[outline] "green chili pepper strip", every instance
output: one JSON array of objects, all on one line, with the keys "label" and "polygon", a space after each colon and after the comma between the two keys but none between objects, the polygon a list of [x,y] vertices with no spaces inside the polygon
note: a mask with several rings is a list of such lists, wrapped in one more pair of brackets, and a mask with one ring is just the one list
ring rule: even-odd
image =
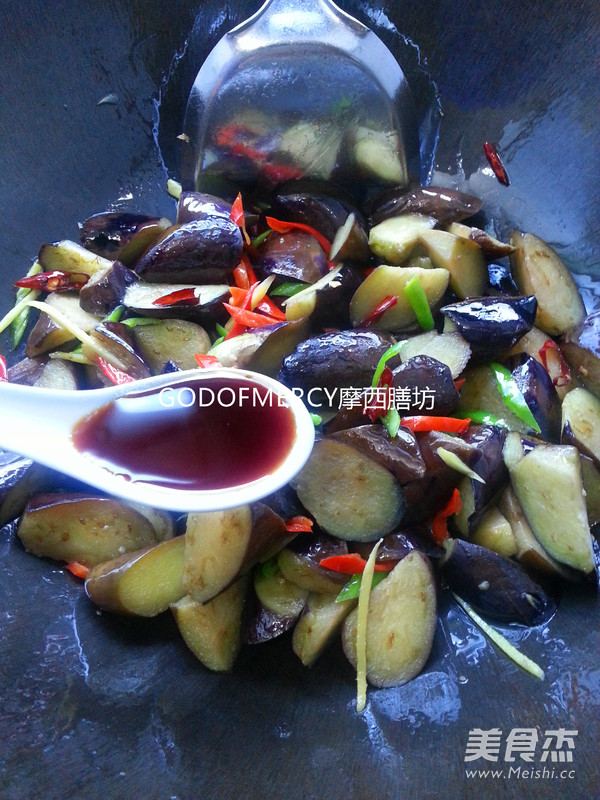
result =
[{"label": "green chili pepper strip", "polygon": [[404,286],[404,291],[406,298],[411,306],[422,329],[426,331],[434,329],[434,322],[428,300],[419,277],[415,276]]},{"label": "green chili pepper strip", "polygon": [[[15,349],[21,341],[26,329],[30,313],[30,307],[25,307],[11,323],[11,340],[12,348]],[[15,299],[15,305],[27,297],[34,299],[38,297],[40,292],[35,290],[35,294],[31,294],[33,290],[26,288],[18,288]],[[36,259],[27,273],[28,278],[42,271],[42,267]]]},{"label": "green chili pepper strip", "polygon": [[286,282],[281,284],[270,292],[270,296],[287,297],[291,297],[310,286],[306,283],[298,282],[293,282]]},{"label": "green chili pepper strip", "polygon": [[270,229],[268,229],[263,232],[255,237],[252,241],[252,246],[257,247],[270,236],[274,232]]},{"label": "green chili pepper strip", "polygon": [[152,325],[156,325],[161,324],[163,320],[155,318],[141,317],[131,318],[123,320],[123,324],[129,327],[140,327]]},{"label": "green chili pepper strip", "polygon": [[[336,598],[336,602],[341,602],[352,599],[357,599],[359,595],[362,578],[362,574],[356,574],[347,582]],[[372,588],[379,583],[389,575],[389,572],[374,572],[372,580]]]},{"label": "green chili pepper strip", "polygon": [[477,424],[497,426],[503,428],[509,429],[509,425],[505,420],[485,411],[473,410],[468,410],[454,415],[462,419],[470,419],[472,423]]},{"label": "green chili pepper strip", "polygon": [[125,309],[124,305],[118,305],[111,313],[104,317],[103,322],[119,322],[124,313]]},{"label": "green chili pepper strip", "polygon": [[536,433],[541,433],[540,427],[527,404],[515,380],[507,368],[493,361],[490,366],[495,375],[498,391],[505,405],[511,411],[522,421],[531,427]]},{"label": "green chili pepper strip", "polygon": [[407,339],[397,343],[386,350],[381,357],[376,368],[372,381],[372,388],[376,388],[387,363],[391,358],[398,354],[407,343]]},{"label": "green chili pepper strip", "polygon": [[387,430],[391,438],[394,438],[397,434],[401,423],[401,419],[397,409],[391,408],[382,419],[383,424]]},{"label": "green chili pepper strip", "polygon": [[313,423],[313,425],[317,426],[321,424],[322,422],[322,417],[319,415],[314,413],[310,413],[310,416]]}]

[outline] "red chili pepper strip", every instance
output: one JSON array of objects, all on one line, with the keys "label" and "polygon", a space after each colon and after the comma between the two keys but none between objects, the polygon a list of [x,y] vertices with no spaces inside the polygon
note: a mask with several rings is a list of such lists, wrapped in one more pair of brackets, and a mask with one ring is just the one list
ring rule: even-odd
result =
[{"label": "red chili pepper strip", "polygon": [[377,387],[370,389],[373,405],[369,405],[368,400],[363,411],[363,415],[367,415],[373,423],[381,416],[385,416],[393,405],[390,391],[388,391],[393,384],[393,372],[387,365],[383,371],[379,379]]},{"label": "red chili pepper strip", "polygon": [[496,177],[503,185],[508,186],[511,184],[506,170],[495,145],[490,142],[485,142],[483,146],[486,157]]},{"label": "red chili pepper strip", "polygon": [[361,325],[367,327],[372,325],[378,322],[386,311],[387,311],[398,303],[398,296],[386,296],[367,316],[362,322]]},{"label": "red chili pepper strip", "polygon": [[245,241],[247,245],[251,245],[251,240],[247,232],[245,225],[245,219],[241,191],[237,196],[232,206],[230,217],[233,222],[240,228]]},{"label": "red chili pepper strip", "polygon": [[289,519],[285,522],[286,530],[291,533],[312,532],[314,522],[309,518],[305,516],[296,516]]},{"label": "red chili pepper strip", "polygon": [[571,381],[572,377],[570,369],[559,346],[549,338],[539,350],[539,354],[543,365],[547,372],[550,374],[548,363],[548,353],[551,352],[555,355],[561,373],[557,377],[552,377],[553,385],[561,387],[568,385]]},{"label": "red chili pepper strip", "polygon": [[239,265],[235,269],[233,274],[236,285],[238,288],[249,289],[251,285],[257,283],[257,279],[247,256],[243,255]]},{"label": "red chili pepper strip", "polygon": [[265,296],[256,307],[256,310],[268,315],[279,321],[285,321],[286,317],[285,313],[281,311],[269,297]]},{"label": "red chili pepper strip", "polygon": [[0,382],[8,382],[6,359],[0,355]]},{"label": "red chili pepper strip", "polygon": [[466,381],[465,377],[454,381],[455,388],[456,388],[459,392],[462,387]]},{"label": "red chili pepper strip", "polygon": [[115,385],[120,385],[132,382],[135,380],[132,376],[117,368],[101,357],[98,356],[96,360],[98,365],[105,376]]},{"label": "red chili pepper strip", "polygon": [[278,320],[259,313],[252,312],[245,309],[235,307],[227,303],[223,303],[226,309],[236,322],[239,322],[247,327],[253,328],[276,324]]},{"label": "red chili pepper strip", "polygon": [[84,580],[89,576],[90,568],[79,562],[70,562],[65,565],[65,569],[69,571],[75,576]]},{"label": "red chili pepper strip", "polygon": [[462,501],[458,489],[454,489],[452,496],[446,507],[439,512],[432,521],[432,532],[435,539],[441,545],[449,536],[447,525],[447,521],[448,517],[461,511],[462,507]]},{"label": "red chili pepper strip", "polygon": [[89,279],[89,275],[84,273],[72,273],[59,270],[45,272],[40,272],[34,275],[24,277],[17,281],[14,285],[20,288],[32,289],[51,292],[58,292],[70,290],[79,290],[86,284]]},{"label": "red chili pepper strip", "polygon": [[216,356],[207,354],[203,354],[195,353],[194,356],[197,363],[200,368],[219,367],[221,366],[221,362]]},{"label": "red chili pepper strip", "polygon": [[321,234],[317,230],[310,226],[303,223],[281,221],[269,216],[265,218],[267,225],[273,230],[279,233],[286,233],[295,229],[304,231],[309,233],[315,237],[324,251],[327,257],[329,257],[331,247],[331,243]]},{"label": "red chili pepper strip", "polygon": [[401,418],[401,425],[415,432],[437,431],[462,434],[468,429],[471,419],[456,419],[451,417],[431,416],[409,416]]},{"label": "red chili pepper strip", "polygon": [[[337,556],[333,556],[323,559],[319,562],[319,566],[323,567],[342,574],[363,574],[367,561],[356,553],[351,553]],[[379,572],[389,572],[395,567],[397,562],[388,561],[384,563],[376,563],[374,569]]]},{"label": "red chili pepper strip", "polygon": [[194,288],[187,288],[185,289],[181,289],[160,297],[153,301],[153,305],[160,306],[177,305],[194,306],[199,304],[199,299]]}]

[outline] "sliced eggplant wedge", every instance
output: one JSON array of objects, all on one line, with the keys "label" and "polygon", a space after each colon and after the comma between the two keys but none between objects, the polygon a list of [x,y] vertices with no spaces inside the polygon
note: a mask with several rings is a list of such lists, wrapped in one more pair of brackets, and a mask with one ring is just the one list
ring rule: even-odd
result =
[{"label": "sliced eggplant wedge", "polygon": [[[130,328],[122,323],[114,322],[103,322],[91,332],[91,337],[104,352],[104,358],[135,379],[143,379],[151,376],[151,370],[145,361],[138,353],[133,341]],[[87,342],[82,345],[83,355],[94,361],[98,353]]]},{"label": "sliced eggplant wedge", "polygon": [[73,364],[66,361],[55,359],[49,359],[34,384],[36,387],[60,390],[68,390],[72,391],[78,388],[76,371]]},{"label": "sliced eggplant wedge", "polygon": [[371,326],[375,329],[395,332],[418,327],[416,315],[405,294],[405,287],[413,278],[418,278],[422,285],[430,307],[434,309],[438,306],[448,288],[449,272],[444,269],[425,269],[417,267],[402,267],[382,265],[369,274],[354,294],[350,304],[350,314],[353,327],[360,327],[376,308],[388,297],[394,296],[398,301]]},{"label": "sliced eggplant wedge", "polygon": [[42,374],[44,368],[48,362],[48,356],[44,355],[29,358],[27,357],[17,362],[8,368],[7,378],[10,383],[14,383],[22,385],[33,386]]},{"label": "sliced eggplant wedge", "polygon": [[455,222],[448,226],[447,230],[454,235],[471,240],[478,244],[483,252],[487,259],[501,258],[510,255],[516,248],[512,245],[503,243],[482,229],[475,227],[471,227],[458,222]]},{"label": "sliced eggplant wedge", "polygon": [[454,382],[450,368],[444,363],[427,355],[416,355],[393,370],[393,384],[395,391],[394,403],[398,411],[406,415],[419,414],[448,415],[455,409],[459,401],[459,394]]},{"label": "sliced eggplant wedge", "polygon": [[[208,284],[200,286],[189,284],[151,284],[141,280],[128,287],[122,299],[122,304],[132,313],[150,317],[188,319],[199,322],[214,323],[227,320],[227,313],[223,306],[229,294],[229,286],[225,284]],[[193,289],[198,303],[190,304],[184,304],[175,300],[171,303],[158,305],[154,302],[180,291]]]},{"label": "sliced eggplant wedge", "polygon": [[552,336],[560,335],[583,322],[586,314],[585,307],[574,279],[566,266],[555,251],[541,239],[532,234],[513,231],[508,242],[516,248],[510,256],[512,273],[519,290],[524,294],[532,294],[536,296],[538,304],[535,325]]},{"label": "sliced eggplant wedge", "polygon": [[85,590],[91,601],[101,609],[114,613],[146,617],[153,617],[168,610],[170,606],[186,595],[183,578],[185,539],[179,536],[135,552],[122,555],[116,558],[93,567],[85,582]]},{"label": "sliced eggplant wedge", "polygon": [[509,357],[504,364],[510,371],[527,405],[540,428],[540,435],[545,441],[558,443],[560,439],[561,425],[561,404],[552,380],[548,373],[538,361],[524,353]]},{"label": "sliced eggplant wedge", "polygon": [[242,615],[248,588],[248,577],[244,576],[223,592],[207,603],[201,604],[188,595],[171,605],[171,610],[180,633],[189,649],[204,666],[213,671],[231,671],[242,644],[241,630],[242,626]]},{"label": "sliced eggplant wedge", "polygon": [[232,208],[231,204],[219,197],[206,193],[190,191],[184,191],[179,198],[177,212],[176,224],[181,225],[199,219],[205,219],[211,217],[221,217],[227,219],[231,219],[231,212]]},{"label": "sliced eggplant wedge", "polygon": [[329,257],[332,262],[337,263],[348,261],[361,263],[365,263],[369,261],[371,257],[371,253],[368,242],[368,236],[363,225],[355,213],[350,213],[342,226],[336,232],[331,244],[331,248]]},{"label": "sliced eggplant wedge", "polygon": [[282,635],[296,624],[297,620],[297,616],[283,616],[274,612],[270,611],[255,601],[256,609],[253,614],[248,614],[243,622],[242,629],[242,639],[245,644],[254,645],[264,643],[272,640]]},{"label": "sliced eggplant wedge", "polygon": [[402,216],[394,216],[374,226],[369,233],[369,245],[372,252],[377,256],[383,259],[385,263],[396,266],[403,265],[419,242],[421,233],[435,227],[436,221],[433,217],[420,214],[407,214]]},{"label": "sliced eggplant wedge", "polygon": [[135,273],[119,261],[115,261],[108,267],[93,274],[80,291],[79,300],[81,307],[84,311],[104,317],[122,302],[128,287],[139,280]]},{"label": "sliced eggplant wedge", "polygon": [[189,514],[186,522],[184,576],[185,592],[199,602],[207,602],[229,586],[236,579],[250,570],[257,561],[266,560],[288,544],[291,538],[287,533],[282,518],[261,502],[251,505],[222,511]]},{"label": "sliced eggplant wedge", "polygon": [[307,464],[291,482],[301,502],[323,530],[342,539],[358,541],[371,541],[392,531],[403,516],[404,504],[401,488],[394,476],[377,462],[349,445],[328,438],[316,443]]},{"label": "sliced eggplant wedge", "polygon": [[356,600],[349,600],[337,602],[335,596],[330,594],[320,594],[313,592],[308,597],[303,612],[294,629],[292,640],[293,651],[300,659],[304,666],[312,666],[327,647],[334,639],[346,617],[356,606]]},{"label": "sliced eggplant wedge", "polygon": [[78,562],[90,567],[144,547],[156,544],[157,540],[154,528],[147,518],[126,504],[112,498],[81,494],[61,493],[36,494],[28,503],[18,525],[17,534],[26,550],[38,556],[66,562]]},{"label": "sliced eggplant wedge", "polygon": [[446,553],[439,562],[443,576],[452,590],[471,605],[485,617],[508,623],[519,623],[529,626],[539,625],[547,621],[556,612],[556,604],[536,582],[515,562],[504,556],[473,543],[454,538],[446,544]]},{"label": "sliced eggplant wedge", "polygon": [[[368,613],[366,642],[367,679],[370,684],[379,687],[389,687],[402,685],[421,672],[430,654],[437,620],[435,583],[427,557],[415,550],[399,562],[385,579],[371,590]],[[343,624],[342,637],[344,652],[354,667],[357,663],[357,608],[347,616]]]},{"label": "sliced eggplant wedge", "polygon": [[195,284],[215,283],[225,281],[239,263],[242,254],[243,244],[240,229],[233,221],[222,217],[208,217],[204,219],[199,219],[174,228],[157,244],[141,257],[135,265],[135,272],[151,283],[170,282],[189,282]]},{"label": "sliced eggplant wedge", "polygon": [[561,349],[567,361],[588,390],[600,398],[600,311],[588,316],[575,327],[569,329],[560,340]]},{"label": "sliced eggplant wedge", "polygon": [[347,444],[359,450],[379,463],[391,472],[401,485],[408,482],[422,477],[425,473],[425,464],[421,456],[418,444],[413,433],[406,428],[400,427],[397,434],[392,439],[383,425],[377,424],[366,424],[330,434],[328,438]]},{"label": "sliced eggplant wedge", "polygon": [[[26,345],[26,355],[31,358],[66,345],[76,340],[71,332],[54,322],[48,315],[41,313],[39,318],[28,337]],[[71,293],[52,293],[46,298],[45,303],[62,314],[72,323],[87,333],[93,330],[100,321],[100,317],[86,312],[80,307],[78,295]]]},{"label": "sliced eggplant wedge", "polygon": [[[526,353],[540,363],[548,373],[554,385],[558,397],[562,401],[566,394],[581,383],[577,375],[565,368],[565,361],[562,353],[562,349],[555,345],[546,333],[534,326],[531,330],[522,337],[504,356],[508,357],[522,353]],[[546,354],[542,359],[542,352]],[[548,346],[549,340],[553,343]]]},{"label": "sliced eggplant wedge", "polygon": [[320,233],[330,242],[332,242],[338,230],[346,221],[350,214],[354,213],[355,217],[364,230],[364,223],[361,219],[358,211],[348,202],[323,193],[315,193],[306,191],[278,193],[274,201],[273,212],[274,216],[283,220],[309,225]]},{"label": "sliced eggplant wedge", "polygon": [[280,616],[298,618],[304,607],[309,591],[300,587],[284,575],[276,564],[271,568],[271,561],[266,565],[259,565],[254,571],[253,585],[255,593],[263,608]]},{"label": "sliced eggplant wedge", "polygon": [[260,258],[256,265],[257,270],[267,275],[275,275],[287,280],[295,280],[309,284],[314,284],[327,274],[328,268],[327,257],[316,238],[308,232],[297,230],[282,234],[273,234],[261,248],[260,253]]},{"label": "sliced eggplant wedge", "polygon": [[528,425],[520,419],[505,405],[498,390],[495,376],[491,368],[485,365],[473,367],[468,367],[464,374],[465,382],[461,388],[459,402],[456,412],[459,416],[467,416],[475,411],[483,412],[497,418],[510,430],[526,434],[530,429]]},{"label": "sliced eggplant wedge", "polygon": [[160,373],[168,361],[172,361],[180,370],[188,370],[197,367],[196,354],[204,354],[208,352],[211,346],[210,338],[206,331],[199,325],[189,321],[177,319],[163,319],[152,325],[142,325],[131,328],[131,334],[136,348],[154,373]]},{"label": "sliced eggplant wedge", "polygon": [[101,212],[90,217],[82,223],[80,230],[80,237],[82,245],[87,249],[96,254],[107,259],[120,259],[126,248],[128,252],[128,264],[133,262],[142,252],[150,247],[153,243],[170,224],[169,220],[138,213],[122,212]]},{"label": "sliced eggplant wedge", "polygon": [[568,445],[551,445],[541,444],[531,450],[510,468],[511,482],[516,496],[535,536],[547,552],[560,563],[589,574],[594,568],[594,557],[583,487],[580,459],[576,448]]},{"label": "sliced eggplant wedge", "polygon": [[518,546],[511,525],[505,517],[496,506],[492,506],[484,514],[481,520],[474,530],[470,540],[475,544],[493,551],[507,558],[515,557],[518,552]]},{"label": "sliced eggplant wedge", "polygon": [[43,271],[50,271],[59,270],[72,273],[83,273],[91,276],[95,273],[107,269],[111,264],[111,260],[99,256],[75,242],[63,240],[56,243],[42,245],[38,254],[38,259]]},{"label": "sliced eggplant wedge", "polygon": [[427,186],[413,189],[407,192],[403,190],[399,193],[397,188],[389,193],[377,203],[371,215],[373,226],[388,218],[402,214],[413,213],[423,214],[435,218],[439,224],[445,225],[462,220],[475,214],[481,209],[482,201],[478,198],[459,191],[442,187]]},{"label": "sliced eggplant wedge", "polygon": [[347,580],[347,576],[319,566],[320,561],[331,556],[347,554],[348,550],[346,543],[320,533],[305,536],[299,536],[287,547],[280,551],[277,557],[278,566],[282,574],[289,580],[302,589],[322,594],[338,593]]},{"label": "sliced eggplant wedge", "polygon": [[440,311],[453,322],[457,330],[470,345],[472,363],[489,361],[499,356],[511,347],[526,333],[531,329],[536,314],[537,302],[534,296],[525,297],[481,297],[444,306]]},{"label": "sliced eggplant wedge", "polygon": [[600,400],[590,392],[582,388],[576,388],[566,395],[562,404],[562,443],[575,445],[584,454],[593,459],[598,466],[600,466]]},{"label": "sliced eggplant wedge", "polygon": [[419,240],[432,262],[434,267],[447,269],[450,274],[449,286],[452,291],[461,299],[483,295],[488,279],[488,273],[484,255],[480,246],[472,240],[454,235],[445,231],[437,230],[427,230],[420,234]]},{"label": "sliced eggplant wedge", "polygon": [[434,330],[409,338],[399,354],[403,362],[407,361],[417,355],[429,356],[448,366],[451,372],[452,379],[457,379],[466,367],[471,355],[471,348],[467,341],[457,332],[452,332],[440,334]]}]

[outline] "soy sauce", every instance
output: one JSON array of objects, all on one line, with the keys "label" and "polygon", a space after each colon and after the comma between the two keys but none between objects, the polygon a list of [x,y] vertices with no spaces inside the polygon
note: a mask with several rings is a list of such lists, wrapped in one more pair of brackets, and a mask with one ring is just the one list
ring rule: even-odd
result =
[{"label": "soy sauce", "polygon": [[109,470],[129,480],[182,490],[195,491],[221,489],[249,483],[275,471],[289,454],[295,439],[295,423],[293,414],[276,393],[249,380],[215,379],[191,380],[162,389],[122,396],[78,422],[71,435],[78,450],[99,460]]}]

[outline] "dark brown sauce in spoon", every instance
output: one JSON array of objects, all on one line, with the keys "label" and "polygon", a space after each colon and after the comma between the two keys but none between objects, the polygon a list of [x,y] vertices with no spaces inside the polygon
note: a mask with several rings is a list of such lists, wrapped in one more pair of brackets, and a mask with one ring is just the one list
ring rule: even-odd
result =
[{"label": "dark brown sauce in spoon", "polygon": [[81,420],[73,429],[73,440],[77,449],[96,458],[109,470],[130,480],[181,490],[194,491],[222,489],[249,483],[274,472],[286,458],[294,444],[296,431],[293,413],[273,391],[249,380],[215,379],[191,380],[164,389],[122,396]]}]

